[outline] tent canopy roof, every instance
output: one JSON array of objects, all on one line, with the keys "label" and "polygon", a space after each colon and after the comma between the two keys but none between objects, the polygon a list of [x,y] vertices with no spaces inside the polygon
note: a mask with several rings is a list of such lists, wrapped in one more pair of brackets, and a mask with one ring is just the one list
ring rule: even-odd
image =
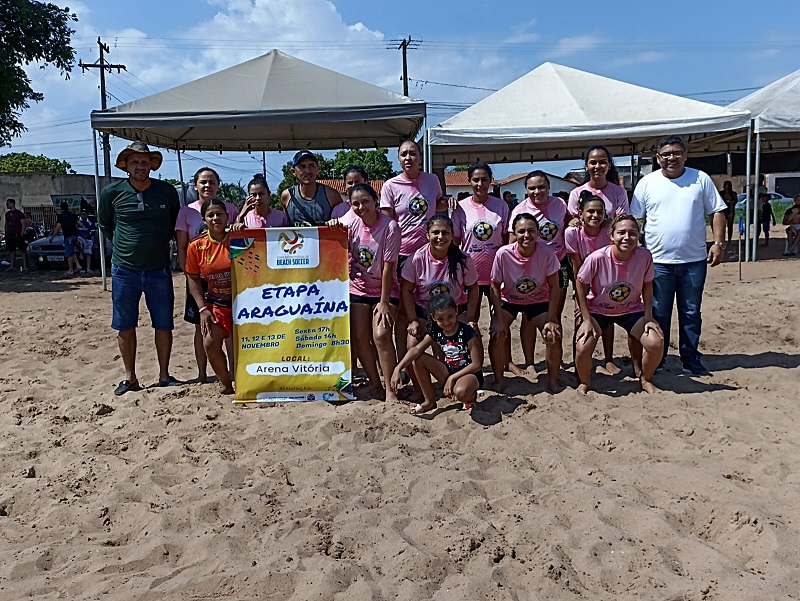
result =
[{"label": "tent canopy roof", "polygon": [[750,111],[755,122],[754,132],[758,133],[781,132],[797,132],[795,138],[800,139],[800,69],[727,106],[729,109]]},{"label": "tent canopy roof", "polygon": [[747,128],[750,114],[743,110],[733,110],[648,89],[552,63],[545,63],[476,104],[430,130],[434,156],[434,166],[440,167],[452,164],[466,164],[478,159],[489,162],[549,160],[581,158],[590,143],[604,143],[616,154],[652,154],[659,138],[671,133],[686,136],[690,148],[702,148],[708,141],[705,132],[725,132]]},{"label": "tent canopy roof", "polygon": [[91,122],[93,129],[131,140],[142,140],[157,146],[195,150],[237,150],[326,149],[398,146],[403,139],[415,136],[425,117],[426,102],[412,99],[290,56],[274,49],[267,54],[165,91],[106,110],[91,112]]}]

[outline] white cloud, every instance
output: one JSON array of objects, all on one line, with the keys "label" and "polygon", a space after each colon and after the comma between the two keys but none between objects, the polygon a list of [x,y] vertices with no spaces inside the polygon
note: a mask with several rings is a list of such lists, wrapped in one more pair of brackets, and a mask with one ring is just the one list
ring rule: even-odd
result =
[{"label": "white cloud", "polygon": [[563,57],[593,50],[603,43],[604,39],[598,35],[592,34],[584,34],[561,38],[548,53],[552,57]]},{"label": "white cloud", "polygon": [[665,52],[655,51],[646,51],[644,52],[634,53],[627,56],[623,56],[609,61],[607,66],[611,68],[616,68],[628,66],[645,64],[658,62],[664,60],[667,55]]}]

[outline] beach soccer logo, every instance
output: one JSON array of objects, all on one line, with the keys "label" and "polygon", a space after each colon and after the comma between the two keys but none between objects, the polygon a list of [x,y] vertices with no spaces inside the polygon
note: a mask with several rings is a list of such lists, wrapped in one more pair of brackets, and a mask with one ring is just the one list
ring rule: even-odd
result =
[{"label": "beach soccer logo", "polygon": [[358,246],[358,262],[361,267],[365,269],[368,269],[373,266],[375,259],[375,255],[373,250],[367,246]]},{"label": "beach soccer logo", "polygon": [[479,240],[484,242],[489,240],[492,236],[494,232],[494,226],[489,222],[485,220],[478,220],[473,224],[472,229],[473,235]]},{"label": "beach soccer logo", "polygon": [[532,277],[528,276],[524,276],[515,281],[514,287],[517,292],[522,295],[528,295],[532,293],[536,289],[538,285],[536,281]]},{"label": "beach soccer logo", "polygon": [[421,195],[418,194],[410,199],[407,205],[408,212],[414,217],[421,217],[427,214],[429,206],[427,199]]},{"label": "beach soccer logo", "polygon": [[289,255],[294,255],[298,250],[302,249],[304,242],[304,237],[298,232],[294,230],[288,230],[283,232],[279,235],[280,247],[283,252]]},{"label": "beach soccer logo", "polygon": [[435,281],[428,286],[428,291],[430,296],[436,296],[446,294],[451,294],[450,286],[448,282],[442,281]]},{"label": "beach soccer logo", "polygon": [[542,222],[539,226],[539,235],[544,241],[549,242],[553,240],[557,236],[559,229],[558,225],[551,221],[547,220]]},{"label": "beach soccer logo", "polygon": [[608,294],[611,300],[617,303],[625,302],[629,297],[633,289],[633,285],[630,282],[616,282],[611,288]]}]

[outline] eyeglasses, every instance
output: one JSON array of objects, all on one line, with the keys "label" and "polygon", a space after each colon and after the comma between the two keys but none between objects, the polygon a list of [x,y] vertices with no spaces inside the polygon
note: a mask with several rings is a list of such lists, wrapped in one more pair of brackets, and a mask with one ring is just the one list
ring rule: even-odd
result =
[{"label": "eyeglasses", "polygon": [[663,159],[668,159],[673,157],[678,158],[684,155],[684,151],[682,150],[679,150],[675,151],[670,151],[662,153],[658,153],[658,156]]},{"label": "eyeglasses", "polygon": [[140,211],[144,211],[145,209],[143,194],[144,193],[140,192],[136,194],[136,197],[138,201],[137,210]]}]

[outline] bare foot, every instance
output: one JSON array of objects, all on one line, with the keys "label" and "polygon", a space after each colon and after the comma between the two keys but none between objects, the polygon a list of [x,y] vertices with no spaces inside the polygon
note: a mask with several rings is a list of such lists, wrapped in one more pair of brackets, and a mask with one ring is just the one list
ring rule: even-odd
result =
[{"label": "bare foot", "polygon": [[527,368],[521,368],[512,362],[508,366],[508,370],[514,375],[519,377],[527,375],[530,373]]},{"label": "bare foot", "polygon": [[420,415],[437,407],[435,401],[430,402],[426,401],[424,403],[412,405],[410,408],[410,413],[413,415]]},{"label": "bare foot", "polygon": [[499,378],[495,377],[495,381],[490,387],[491,390],[498,393],[503,393],[506,388],[506,383],[504,377]]},{"label": "bare foot", "polygon": [[604,368],[606,372],[610,375],[615,375],[620,374],[621,370],[614,362],[609,360],[605,362]]},{"label": "bare foot", "polygon": [[220,393],[226,395],[234,394],[234,389],[231,383],[227,386],[220,384]]},{"label": "bare foot", "polygon": [[633,362],[632,365],[635,377],[637,378],[641,378],[642,372],[642,368],[641,363],[639,363]]},{"label": "bare foot", "polygon": [[392,390],[387,388],[386,391],[386,401],[389,402],[398,402],[398,398],[396,394],[397,393],[392,392]]},{"label": "bare foot", "polygon": [[588,384],[581,383],[577,388],[577,392],[583,395],[586,395],[590,389]]},{"label": "bare foot", "polygon": [[557,379],[553,380],[548,380],[546,388],[547,391],[552,394],[555,394],[561,391],[562,389]]},{"label": "bare foot", "polygon": [[650,394],[660,392],[660,389],[654,385],[651,381],[640,378],[640,382],[643,392]]}]

